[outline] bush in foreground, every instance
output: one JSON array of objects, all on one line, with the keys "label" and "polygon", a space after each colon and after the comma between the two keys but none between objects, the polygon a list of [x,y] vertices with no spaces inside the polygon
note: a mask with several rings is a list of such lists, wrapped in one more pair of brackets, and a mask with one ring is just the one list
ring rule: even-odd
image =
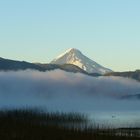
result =
[{"label": "bush in foreground", "polygon": [[88,127],[88,123],[87,118],[83,115],[82,115],[75,113],[71,113],[67,114],[63,113],[56,112],[58,113],[45,113],[42,111],[37,110],[33,109],[23,109],[19,110],[14,109],[16,110],[4,110],[0,111],[0,139],[3,140],[56,140],[137,140],[139,139],[138,134],[131,134],[129,128],[127,131],[122,129],[114,130],[116,129],[99,129],[92,127]]}]

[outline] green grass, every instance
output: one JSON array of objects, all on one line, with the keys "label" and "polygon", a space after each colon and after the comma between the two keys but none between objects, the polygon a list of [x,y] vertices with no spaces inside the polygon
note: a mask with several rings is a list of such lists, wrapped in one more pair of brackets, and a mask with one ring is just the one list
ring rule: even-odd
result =
[{"label": "green grass", "polygon": [[[130,129],[126,130],[122,129],[104,129],[91,127],[91,128],[87,127],[88,120],[87,120],[86,116],[80,114],[74,113],[68,113],[68,114],[56,112],[57,113],[45,113],[41,111],[34,109],[25,109],[20,110],[16,109],[14,110],[1,110],[0,113],[0,140],[136,140],[140,139],[140,138],[136,137],[139,135],[137,133],[133,133],[132,137],[130,133]],[[115,135],[119,132],[119,136]]]}]

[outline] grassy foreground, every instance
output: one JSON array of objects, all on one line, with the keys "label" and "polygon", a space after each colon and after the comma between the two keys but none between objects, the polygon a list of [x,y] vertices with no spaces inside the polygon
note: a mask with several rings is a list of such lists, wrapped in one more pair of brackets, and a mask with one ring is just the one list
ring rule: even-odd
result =
[{"label": "grassy foreground", "polygon": [[0,111],[0,140],[140,140],[138,130],[136,134],[134,130],[127,129],[129,130],[123,129],[102,129],[92,128],[86,127],[87,123],[88,123],[86,117],[82,115],[75,113],[63,114],[65,113],[45,113],[41,111],[26,109],[28,110],[22,109],[24,110],[10,110]]}]

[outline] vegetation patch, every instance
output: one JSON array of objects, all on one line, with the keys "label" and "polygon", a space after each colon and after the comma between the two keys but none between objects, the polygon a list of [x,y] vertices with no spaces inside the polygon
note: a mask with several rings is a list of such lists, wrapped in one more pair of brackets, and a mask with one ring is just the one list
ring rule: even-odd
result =
[{"label": "vegetation patch", "polygon": [[139,134],[139,129],[137,128],[135,132],[135,129],[116,129],[98,128],[93,126],[89,126],[88,121],[86,116],[76,113],[67,113],[69,114],[61,113],[58,112],[54,113],[44,112],[37,109],[16,109],[12,110],[1,110],[0,113],[0,139],[3,140],[42,140],[46,139],[53,140],[138,140],[140,135]]}]

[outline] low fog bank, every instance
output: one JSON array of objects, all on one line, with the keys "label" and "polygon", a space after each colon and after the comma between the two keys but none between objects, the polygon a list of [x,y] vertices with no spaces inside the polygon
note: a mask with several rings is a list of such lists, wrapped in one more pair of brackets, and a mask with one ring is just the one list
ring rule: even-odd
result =
[{"label": "low fog bank", "polygon": [[78,73],[77,74],[73,73],[69,73],[64,71],[58,70],[46,72],[42,72],[30,70],[20,71],[15,72],[11,71],[7,72],[0,72],[0,107],[9,107],[32,106],[38,106],[45,107],[51,110],[68,111],[81,111],[104,110],[139,110],[140,105],[139,100],[123,100],[120,98],[124,96],[131,95],[140,94],[140,83],[134,80],[118,77],[92,77],[88,76]]}]

